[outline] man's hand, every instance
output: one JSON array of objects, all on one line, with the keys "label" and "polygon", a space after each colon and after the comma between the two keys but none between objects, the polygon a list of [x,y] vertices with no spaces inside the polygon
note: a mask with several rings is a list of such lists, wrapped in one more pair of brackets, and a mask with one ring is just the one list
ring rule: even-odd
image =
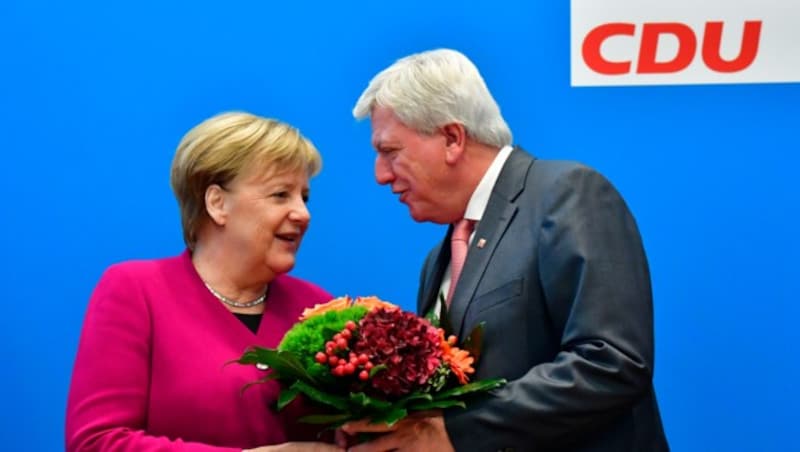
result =
[{"label": "man's hand", "polygon": [[441,412],[424,412],[411,415],[389,427],[385,424],[372,424],[367,421],[358,421],[345,424],[340,429],[345,433],[351,435],[362,433],[384,433],[384,434],[368,442],[357,445],[348,449],[351,452],[373,452],[396,451],[400,452],[409,451],[455,452],[447,434]]}]

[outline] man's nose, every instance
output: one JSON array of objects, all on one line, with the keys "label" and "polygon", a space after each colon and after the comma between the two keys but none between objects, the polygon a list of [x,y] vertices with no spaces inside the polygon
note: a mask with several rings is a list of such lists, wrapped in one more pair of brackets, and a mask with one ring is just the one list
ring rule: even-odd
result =
[{"label": "man's nose", "polygon": [[390,183],[394,180],[394,174],[392,170],[391,166],[381,154],[375,159],[375,178],[378,184],[383,185]]}]

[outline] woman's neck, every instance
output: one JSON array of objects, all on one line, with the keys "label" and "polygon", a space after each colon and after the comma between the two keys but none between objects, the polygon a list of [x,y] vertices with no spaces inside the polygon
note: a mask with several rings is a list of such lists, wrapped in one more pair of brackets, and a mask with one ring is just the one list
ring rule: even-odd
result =
[{"label": "woman's neck", "polygon": [[212,244],[198,243],[192,253],[192,262],[201,279],[215,291],[232,300],[243,302],[248,302],[263,295],[272,277],[266,277],[256,270],[253,265],[243,261],[240,257],[234,257],[231,253],[225,252],[223,248]]}]

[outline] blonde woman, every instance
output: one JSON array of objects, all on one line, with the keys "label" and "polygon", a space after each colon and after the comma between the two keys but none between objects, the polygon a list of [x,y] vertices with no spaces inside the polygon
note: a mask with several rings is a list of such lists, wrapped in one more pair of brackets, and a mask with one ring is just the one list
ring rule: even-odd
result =
[{"label": "blonde woman", "polygon": [[295,420],[302,410],[298,405],[277,413],[273,408],[279,390],[275,383],[257,385],[241,393],[243,386],[265,375],[251,366],[223,365],[253,345],[274,347],[304,309],[333,298],[314,284],[286,275],[295,265],[296,253],[311,220],[308,208],[309,179],[320,170],[321,160],[315,146],[290,125],[245,113],[226,113],[208,119],[189,131],[178,146],[171,169],[171,184],[179,204],[186,250],[178,256],[158,260],[130,261],[111,266],[102,277],[91,298],[82,331],[69,394],[66,424],[66,450],[71,451],[204,451],[338,450],[335,446],[314,442],[287,442],[315,440],[315,432],[297,427]]}]

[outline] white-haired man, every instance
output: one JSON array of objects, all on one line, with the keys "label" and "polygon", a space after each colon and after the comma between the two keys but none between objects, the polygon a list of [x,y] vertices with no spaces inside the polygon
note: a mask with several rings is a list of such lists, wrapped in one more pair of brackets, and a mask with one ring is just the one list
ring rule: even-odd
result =
[{"label": "white-haired man", "polygon": [[[391,450],[412,451],[661,451],[668,450],[652,383],[654,358],[652,300],[648,265],[637,226],[622,197],[601,174],[576,162],[539,160],[512,144],[511,132],[475,65],[458,51],[440,49],[404,57],[375,76],[354,106],[354,117],[371,119],[377,183],[390,186],[416,220],[452,225],[443,241],[432,249],[422,269],[418,302],[419,313],[439,308],[440,298],[445,298],[450,321],[461,340],[480,322],[485,322],[484,347],[473,378],[505,377],[508,384],[464,408],[413,416],[389,428],[357,421],[343,427],[344,432],[387,431],[379,438],[350,450],[365,452]],[[469,244],[463,268],[450,254],[453,231],[465,231]]]}]

